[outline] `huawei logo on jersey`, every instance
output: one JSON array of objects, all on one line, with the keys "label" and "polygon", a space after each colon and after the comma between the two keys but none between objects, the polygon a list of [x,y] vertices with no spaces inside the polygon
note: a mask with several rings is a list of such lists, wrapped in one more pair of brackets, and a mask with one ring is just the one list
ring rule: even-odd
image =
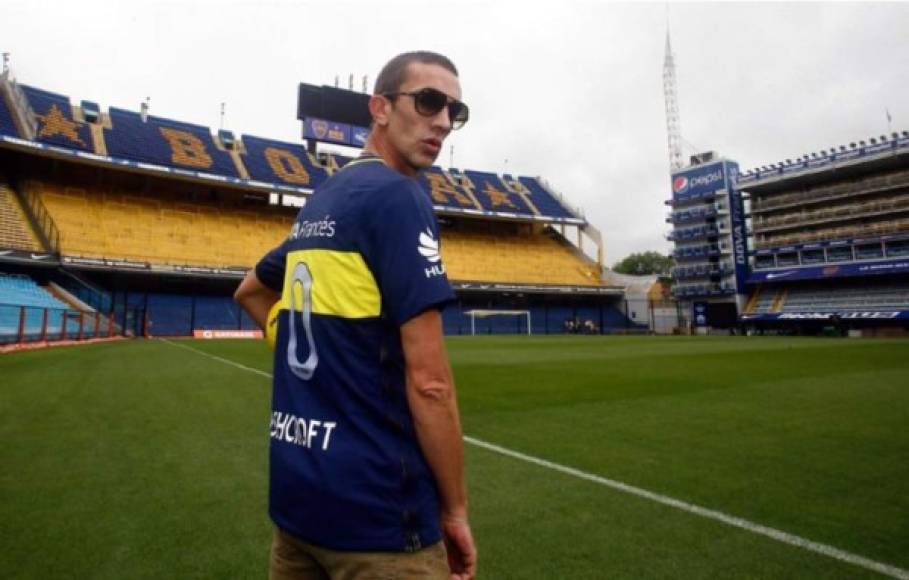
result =
[{"label": "huawei logo on jersey", "polygon": [[434,263],[439,262],[441,258],[439,251],[439,246],[438,241],[433,238],[431,231],[428,228],[425,232],[421,232],[418,239],[419,241],[418,250],[420,254],[426,258],[429,262]]},{"label": "huawei logo on jersey", "polygon": [[431,230],[428,229],[424,232],[419,233],[417,250],[432,266],[423,270],[427,278],[435,276],[444,275],[445,271],[444,266],[441,262],[441,257],[439,247],[439,243],[433,236]]}]

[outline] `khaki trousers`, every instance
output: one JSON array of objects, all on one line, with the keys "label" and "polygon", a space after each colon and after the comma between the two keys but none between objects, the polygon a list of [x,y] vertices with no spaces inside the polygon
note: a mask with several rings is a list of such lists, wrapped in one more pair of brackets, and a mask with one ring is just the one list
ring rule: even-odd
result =
[{"label": "khaki trousers", "polygon": [[275,527],[270,556],[269,580],[447,580],[449,576],[446,552],[442,541],[413,553],[399,552],[350,552],[329,550],[308,544]]}]

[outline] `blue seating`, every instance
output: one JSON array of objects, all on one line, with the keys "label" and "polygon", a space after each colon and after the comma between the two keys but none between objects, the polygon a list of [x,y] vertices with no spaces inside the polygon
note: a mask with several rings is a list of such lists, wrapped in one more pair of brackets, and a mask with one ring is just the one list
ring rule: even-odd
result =
[{"label": "blue seating", "polygon": [[18,337],[21,312],[25,307],[25,334],[27,339],[32,340],[37,339],[41,332],[45,310],[49,311],[47,333],[60,332],[62,321],[68,306],[55,298],[26,276],[0,274],[0,342],[8,342]]},{"label": "blue seating", "polygon": [[14,275],[0,274],[0,303],[11,305],[29,306],[47,308],[69,308],[66,304],[58,300],[34,282],[31,278],[20,275]]},{"label": "blue seating", "polygon": [[217,148],[208,128],[149,115],[144,123],[138,113],[112,107],[109,112],[113,129],[105,130],[105,139],[109,154],[114,157],[172,167],[222,175],[230,177],[240,177],[229,154]]},{"label": "blue seating", "polygon": [[327,179],[328,175],[324,168],[314,165],[305,148],[298,144],[287,143],[253,136],[244,135],[242,139],[246,149],[246,154],[242,159],[251,179],[271,183],[282,183],[298,187],[315,188]]},{"label": "blue seating", "polygon": [[536,179],[529,177],[519,177],[518,181],[522,184],[529,190],[531,202],[535,205],[542,215],[563,218],[577,218],[570,212],[544,188],[540,185]]},{"label": "blue seating", "polygon": [[498,175],[491,173],[468,170],[463,172],[473,184],[473,190],[476,198],[485,210],[497,212],[504,212],[528,215],[536,215],[519,195],[509,191]]},{"label": "blue seating", "polygon": [[9,135],[9,136],[18,137],[18,132],[14,123],[11,112],[8,107],[5,99],[0,93],[0,134]]},{"label": "blue seating", "polygon": [[93,152],[94,148],[89,128],[86,124],[77,122],[73,119],[73,110],[68,97],[24,85],[20,85],[30,104],[37,118],[38,126],[36,137],[39,141],[59,146]]}]

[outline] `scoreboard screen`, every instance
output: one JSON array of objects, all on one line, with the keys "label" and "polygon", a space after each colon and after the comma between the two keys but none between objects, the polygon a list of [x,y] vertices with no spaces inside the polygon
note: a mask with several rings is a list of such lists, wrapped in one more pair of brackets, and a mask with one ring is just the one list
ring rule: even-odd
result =
[{"label": "scoreboard screen", "polygon": [[323,85],[317,86],[300,82],[298,96],[298,105],[297,118],[302,121],[308,118],[315,118],[327,121],[362,127],[370,126],[371,119],[368,109],[368,102],[370,95]]}]

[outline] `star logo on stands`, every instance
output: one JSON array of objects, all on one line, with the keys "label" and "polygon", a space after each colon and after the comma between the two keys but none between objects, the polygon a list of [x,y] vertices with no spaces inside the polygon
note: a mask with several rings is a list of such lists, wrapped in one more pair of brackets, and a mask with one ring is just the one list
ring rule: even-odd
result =
[{"label": "star logo on stands", "polygon": [[38,137],[45,137],[62,136],[74,143],[86,146],[78,133],[79,124],[67,118],[54,103],[44,115],[36,114],[35,117],[42,121],[43,125],[38,134]]},{"label": "star logo on stands", "polygon": [[434,238],[431,231],[428,228],[426,231],[419,234],[418,242],[418,252],[431,263],[435,263],[439,262],[441,258],[440,254],[438,241]]}]

